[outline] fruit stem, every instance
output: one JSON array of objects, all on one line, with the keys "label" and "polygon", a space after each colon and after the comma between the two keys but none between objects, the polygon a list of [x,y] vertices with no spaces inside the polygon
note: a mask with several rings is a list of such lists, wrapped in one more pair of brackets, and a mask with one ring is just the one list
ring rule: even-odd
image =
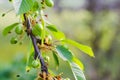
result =
[{"label": "fruit stem", "polygon": [[39,12],[39,13],[41,17],[41,23],[43,27],[42,34],[42,40],[41,44],[43,47],[44,43],[45,33],[45,24],[43,16],[44,14],[42,10]]},{"label": "fruit stem", "polygon": [[35,55],[34,53],[34,58],[36,61],[37,57],[38,57],[40,61],[41,65],[41,69],[42,73],[45,72],[46,72],[47,75],[48,73],[48,69],[43,58],[42,57],[39,49],[37,45],[37,41],[36,37],[32,34],[31,29],[31,25],[30,21],[27,17],[25,13],[24,16],[25,24],[27,28],[27,33],[29,37],[29,34],[32,41],[32,43],[34,47]]}]

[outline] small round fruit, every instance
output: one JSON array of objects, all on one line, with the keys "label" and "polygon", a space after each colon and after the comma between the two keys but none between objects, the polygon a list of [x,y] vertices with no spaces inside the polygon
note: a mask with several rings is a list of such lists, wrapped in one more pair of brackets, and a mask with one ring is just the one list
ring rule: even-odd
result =
[{"label": "small round fruit", "polygon": [[34,68],[38,68],[39,66],[39,62],[36,60],[35,59],[32,63],[32,67]]},{"label": "small round fruit", "polygon": [[53,0],[45,0],[46,5],[49,7],[53,7],[54,5],[54,4]]},{"label": "small round fruit", "polygon": [[10,41],[11,44],[16,44],[18,42],[17,38],[13,37],[12,37]]},{"label": "small round fruit", "polygon": [[21,35],[23,32],[22,26],[17,26],[15,29],[16,34]]},{"label": "small round fruit", "polygon": [[50,59],[49,56],[45,56],[44,58],[45,62],[49,62]]},{"label": "small round fruit", "polygon": [[30,71],[30,67],[28,66],[26,66],[26,72],[29,72]]},{"label": "small round fruit", "polygon": [[33,35],[37,36],[41,36],[41,33],[43,29],[43,26],[40,24],[38,23],[34,26],[33,27],[32,31]]}]

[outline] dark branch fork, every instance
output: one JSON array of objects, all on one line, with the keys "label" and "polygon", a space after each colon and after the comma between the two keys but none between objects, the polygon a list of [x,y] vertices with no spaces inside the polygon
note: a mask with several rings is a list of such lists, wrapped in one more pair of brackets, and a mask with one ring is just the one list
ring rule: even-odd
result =
[{"label": "dark branch fork", "polygon": [[32,43],[34,47],[34,53],[35,51],[34,58],[36,61],[37,57],[39,58],[41,66],[41,72],[46,72],[46,74],[48,74],[48,70],[43,58],[42,59],[41,53],[37,45],[37,38],[32,34],[31,27],[31,23],[29,19],[26,15],[25,13],[24,15],[25,25],[27,28],[27,35],[30,36],[30,37],[32,41]]}]

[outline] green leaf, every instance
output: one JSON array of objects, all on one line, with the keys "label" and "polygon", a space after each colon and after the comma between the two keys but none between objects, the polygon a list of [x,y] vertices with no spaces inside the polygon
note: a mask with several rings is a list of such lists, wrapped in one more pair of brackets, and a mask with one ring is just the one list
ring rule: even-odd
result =
[{"label": "green leaf", "polygon": [[56,48],[57,51],[59,56],[64,60],[67,61],[72,62],[73,58],[73,55],[72,54],[68,49],[61,45],[57,45]]},{"label": "green leaf", "polygon": [[56,26],[54,25],[52,25],[48,23],[49,25],[45,27],[48,28],[56,39],[61,40],[65,39],[65,34],[62,32],[57,30]]},{"label": "green leaf", "polygon": [[54,76],[58,75],[54,72],[55,71],[48,68],[48,72],[53,76]]},{"label": "green leaf", "polygon": [[65,36],[63,32],[59,31],[55,32],[52,32],[53,36],[58,40],[62,40],[65,39]]},{"label": "green leaf", "polygon": [[69,50],[65,47],[61,45],[58,45],[56,48],[57,52],[60,57],[61,58],[66,61],[71,62],[69,63],[73,62],[77,64],[80,68],[82,71],[84,68],[84,67],[83,63],[74,56],[70,50]]},{"label": "green leaf", "polygon": [[75,78],[75,80],[86,80],[86,79],[83,72],[80,68],[76,63],[72,62],[73,63],[69,63],[72,71]]},{"label": "green leaf", "polygon": [[27,59],[26,70],[26,72],[29,72],[32,67],[33,67],[32,64],[34,60],[34,53],[33,48],[32,51],[31,49]]},{"label": "green leaf", "polygon": [[19,23],[16,23],[12,24],[8,26],[4,29],[2,33],[3,33],[4,37],[5,36],[9,34],[9,31],[10,33],[12,29],[16,27]]},{"label": "green leaf", "polygon": [[32,66],[32,62],[34,59],[34,52],[31,52],[28,58],[27,65],[28,66],[32,67],[30,66]]},{"label": "green leaf", "polygon": [[84,70],[84,66],[82,62],[75,57],[73,58],[73,62],[77,64],[79,66],[81,70]]},{"label": "green leaf", "polygon": [[40,7],[40,6],[38,2],[36,1],[35,0],[33,7],[32,6],[32,11],[36,11],[41,8]]},{"label": "green leaf", "polygon": [[56,54],[57,53],[53,51],[53,56],[56,66],[57,69],[59,65],[59,60]]},{"label": "green leaf", "polygon": [[34,59],[34,50],[31,40],[29,46],[28,51],[27,62],[27,66],[32,67],[32,62]]},{"label": "green leaf", "polygon": [[86,80],[84,75],[81,69],[83,69],[84,68],[82,63],[76,58],[73,56],[73,55],[68,49],[61,45],[58,45],[56,48],[59,56],[64,60],[69,62],[73,73],[75,78],[75,80]]},{"label": "green leaf", "polygon": [[33,7],[34,1],[32,0],[14,0],[13,3],[16,13],[17,14],[19,15],[27,12]]},{"label": "green leaf", "polygon": [[34,27],[33,25],[32,33],[36,36],[41,36],[43,28],[43,26],[42,25],[38,23],[38,25],[37,23]]},{"label": "green leaf", "polygon": [[83,45],[75,41],[69,39],[66,39],[62,41],[65,42],[74,46],[78,48],[83,52],[87,54],[92,57],[95,57],[93,52],[91,48],[85,45]]},{"label": "green leaf", "polygon": [[49,26],[45,26],[51,31],[57,32],[59,30],[57,30],[55,25],[47,25]]}]

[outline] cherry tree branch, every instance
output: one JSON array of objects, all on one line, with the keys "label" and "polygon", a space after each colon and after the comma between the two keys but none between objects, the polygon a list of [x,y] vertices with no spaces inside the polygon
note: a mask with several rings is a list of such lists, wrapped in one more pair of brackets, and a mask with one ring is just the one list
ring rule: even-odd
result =
[{"label": "cherry tree branch", "polygon": [[30,36],[30,37],[32,41],[32,43],[34,47],[34,53],[35,51],[34,58],[36,61],[37,57],[39,58],[41,66],[41,70],[42,72],[46,72],[48,75],[48,70],[43,58],[42,59],[41,53],[37,45],[37,39],[32,33],[31,29],[31,25],[30,21],[26,15],[25,13],[24,16],[25,24],[27,28],[27,35]]}]

